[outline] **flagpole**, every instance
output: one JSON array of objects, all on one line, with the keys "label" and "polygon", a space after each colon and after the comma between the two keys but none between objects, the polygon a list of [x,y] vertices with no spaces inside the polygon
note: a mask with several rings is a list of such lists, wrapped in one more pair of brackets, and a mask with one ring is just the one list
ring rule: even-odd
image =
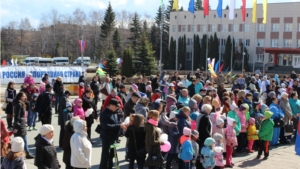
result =
[{"label": "flagpole", "polygon": [[[234,51],[233,51],[235,43],[234,45],[234,20],[233,18],[232,31],[232,43],[231,58],[231,62],[230,67],[231,65],[231,72],[233,69],[233,55]],[[230,82],[232,86],[232,79],[230,75]]]},{"label": "flagpole", "polygon": [[193,76],[194,64],[194,27],[195,29],[194,24],[194,13],[192,13],[193,15],[193,26],[192,24],[193,29],[193,33],[192,46],[192,74]]},{"label": "flagpole", "polygon": [[177,18],[176,16],[177,22],[177,29],[176,27],[177,32],[176,35],[177,33],[176,37],[177,35],[176,40],[176,72],[178,69],[178,30],[179,32],[178,27],[178,20],[179,16],[178,15],[178,8],[177,11]]},{"label": "flagpole", "polygon": [[[254,25],[255,25],[255,31],[254,44],[256,48],[256,44],[257,36],[256,38],[257,34],[257,22],[256,24],[257,20]],[[253,74],[255,74],[255,54],[253,57]],[[255,19],[256,21],[256,18]],[[256,52],[255,51],[255,53],[256,53]]]},{"label": "flagpole", "polygon": [[219,60],[218,71],[216,73],[219,71],[220,73],[221,69],[220,71],[221,59],[221,44],[222,38],[221,40],[222,34],[223,25],[222,24],[223,16],[221,16],[221,26],[220,35],[219,40],[220,38],[219,43],[219,49],[220,47],[219,52]]},{"label": "flagpole", "polygon": [[242,56],[243,54],[242,61],[242,75],[244,72],[244,57],[245,53],[244,55],[245,44],[246,46],[245,41],[245,20],[244,22],[244,27],[243,32],[244,30],[243,41],[243,47]]},{"label": "flagpole", "polygon": [[[84,63],[83,62],[83,49],[81,52],[81,65],[83,68]],[[81,44],[82,46],[82,42],[84,38],[83,31],[83,24],[82,26],[82,39]]]},{"label": "flagpole", "polygon": [[204,15],[207,17],[207,35],[206,50],[206,61],[205,59],[206,65],[206,77],[208,74],[208,68],[207,70],[208,66],[207,60],[208,58],[208,46],[209,34],[208,36],[209,27],[208,22],[209,24],[209,16],[208,15]]}]

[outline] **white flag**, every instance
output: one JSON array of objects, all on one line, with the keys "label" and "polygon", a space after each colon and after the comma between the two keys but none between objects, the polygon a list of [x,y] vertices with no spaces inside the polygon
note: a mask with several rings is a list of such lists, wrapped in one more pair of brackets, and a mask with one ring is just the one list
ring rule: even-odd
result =
[{"label": "white flag", "polygon": [[18,64],[18,59],[16,57],[15,62],[15,64],[13,65],[17,66]]},{"label": "white flag", "polygon": [[235,4],[234,0],[230,0],[229,13],[229,20],[233,20],[234,18],[234,14],[235,16],[234,12],[235,8]]},{"label": "white flag", "polygon": [[14,66],[14,59],[12,57],[11,62],[11,66]]}]

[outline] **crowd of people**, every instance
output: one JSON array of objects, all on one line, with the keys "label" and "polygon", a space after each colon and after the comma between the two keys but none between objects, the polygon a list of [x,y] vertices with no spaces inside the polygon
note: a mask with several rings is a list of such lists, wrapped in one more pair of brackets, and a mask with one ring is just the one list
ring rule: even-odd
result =
[{"label": "crowd of people", "polygon": [[[283,76],[280,80],[278,74],[273,77],[248,74],[244,77],[241,73],[233,82],[231,90],[225,87],[226,76],[220,72],[215,79],[209,72],[205,77],[198,69],[194,75],[179,76],[178,72],[168,75],[164,72],[153,77],[138,78],[137,82],[126,86],[126,77],[116,78],[105,77],[103,83],[97,73],[88,84],[84,71],[78,81],[78,96],[73,103],[68,97],[72,94],[64,88],[62,77],[58,77],[50,82],[47,73],[42,79],[38,89],[31,74],[27,75],[19,92],[17,94],[13,81],[9,83],[5,92],[7,126],[1,118],[1,160],[3,169],[9,169],[13,166],[20,168],[27,168],[24,159],[34,158],[34,165],[38,168],[60,168],[53,142],[54,128],[52,124],[52,106],[58,117],[58,123],[60,127],[58,144],[63,150],[63,161],[67,169],[91,168],[92,149],[91,128],[95,120],[100,119],[97,128],[102,144],[102,151],[100,165],[100,169],[113,169],[113,159],[115,155],[114,146],[121,141],[119,137],[126,136],[126,159],[129,163],[129,169],[133,169],[136,161],[139,169],[146,167],[153,168],[164,168],[169,169],[176,165],[181,169],[198,168],[211,169],[230,168],[234,166],[232,158],[240,153],[253,153],[257,150],[257,159],[268,159],[270,152],[270,146],[276,146],[280,144],[290,144],[292,139],[297,140],[295,144],[296,155],[300,155],[300,131],[298,124],[300,113],[300,84],[297,76],[294,71],[290,77]],[[36,152],[34,157],[28,150],[27,131],[37,130],[36,125],[37,117],[43,125],[35,139]],[[102,101],[102,106],[98,108],[98,101]],[[11,134],[15,135],[14,139],[10,140]]]}]

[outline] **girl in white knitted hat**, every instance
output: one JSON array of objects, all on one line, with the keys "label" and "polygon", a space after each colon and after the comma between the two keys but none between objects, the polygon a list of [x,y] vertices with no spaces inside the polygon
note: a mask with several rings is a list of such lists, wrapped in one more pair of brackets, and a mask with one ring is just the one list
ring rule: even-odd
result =
[{"label": "girl in white knitted hat", "polygon": [[24,146],[24,142],[22,138],[20,137],[15,137],[12,141],[11,150],[6,156],[3,161],[1,168],[7,169],[11,169],[15,168],[20,169],[26,169],[26,165],[24,159],[25,159]]}]

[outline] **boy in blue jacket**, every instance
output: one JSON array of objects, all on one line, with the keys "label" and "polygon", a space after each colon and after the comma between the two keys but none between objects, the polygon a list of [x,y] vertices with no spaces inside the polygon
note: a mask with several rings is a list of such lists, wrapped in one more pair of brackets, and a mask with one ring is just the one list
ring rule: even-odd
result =
[{"label": "boy in blue jacket", "polygon": [[193,149],[191,139],[191,129],[184,127],[183,132],[183,134],[180,139],[180,144],[182,145],[180,155],[180,159],[182,159],[184,163],[183,164],[183,169],[190,169],[190,162],[193,158]]}]

